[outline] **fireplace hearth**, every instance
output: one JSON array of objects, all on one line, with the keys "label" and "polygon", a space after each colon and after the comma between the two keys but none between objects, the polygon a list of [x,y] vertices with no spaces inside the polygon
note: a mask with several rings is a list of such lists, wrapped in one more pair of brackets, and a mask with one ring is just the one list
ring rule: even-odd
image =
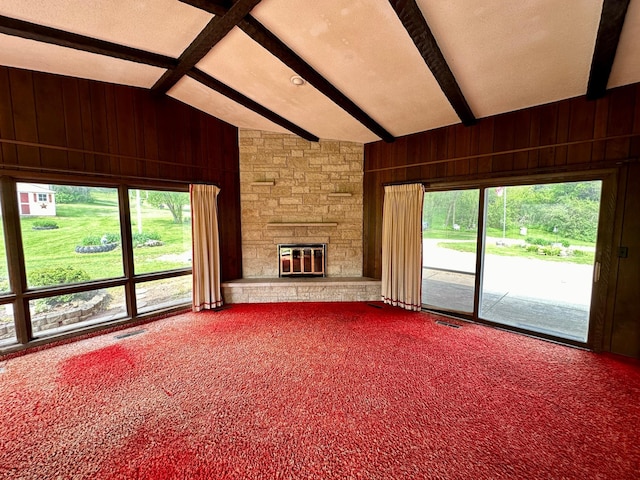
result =
[{"label": "fireplace hearth", "polygon": [[322,277],[326,276],[326,244],[278,244],[278,250],[279,272],[279,277]]}]

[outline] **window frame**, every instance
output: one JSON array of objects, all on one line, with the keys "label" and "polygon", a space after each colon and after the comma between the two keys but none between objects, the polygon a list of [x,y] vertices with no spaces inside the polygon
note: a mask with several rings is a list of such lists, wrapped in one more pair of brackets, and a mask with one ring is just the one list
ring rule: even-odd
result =
[{"label": "window frame", "polygon": [[[184,183],[166,184],[153,182],[138,184],[118,182],[99,181],[83,178],[60,177],[56,175],[20,176],[0,175],[2,218],[2,226],[4,230],[10,291],[0,294],[0,307],[7,304],[13,304],[15,331],[15,343],[0,343],[0,354],[10,353],[58,340],[164,314],[188,309],[190,304],[182,304],[156,310],[139,313],[136,304],[136,285],[151,280],[157,280],[192,274],[192,268],[188,267],[136,275],[134,273],[130,207],[128,193],[130,189],[147,189],[171,191],[189,192],[189,185]],[[24,253],[20,225],[20,209],[16,184],[21,182],[42,183],[69,186],[85,186],[115,188],[118,193],[123,272],[123,276],[72,284],[29,288],[27,282]],[[126,315],[117,319],[59,333],[40,332],[36,337],[31,330],[30,301],[60,295],[76,293],[111,287],[124,287],[126,310]]]},{"label": "window frame", "polygon": [[481,317],[479,313],[484,263],[481,259],[484,255],[484,243],[486,196],[487,189],[503,185],[512,186],[597,180],[602,181],[601,202],[596,249],[595,262],[600,263],[602,271],[608,272],[612,261],[610,236],[614,229],[613,223],[618,173],[617,169],[607,168],[588,171],[557,172],[526,175],[511,175],[499,176],[483,179],[474,179],[450,182],[423,182],[426,191],[443,191],[476,188],[480,190],[478,214],[478,233],[477,237],[474,306],[473,312],[469,314],[441,308],[430,308],[423,304],[423,310],[455,316],[462,319],[577,347],[591,349],[600,344],[604,335],[604,319],[607,302],[606,294],[609,279],[603,274],[593,286],[587,339],[583,342],[496,322]]}]

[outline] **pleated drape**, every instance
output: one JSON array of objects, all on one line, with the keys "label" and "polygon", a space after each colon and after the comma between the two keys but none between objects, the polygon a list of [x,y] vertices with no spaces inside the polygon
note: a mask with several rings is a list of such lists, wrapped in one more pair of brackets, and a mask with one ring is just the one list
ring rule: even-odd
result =
[{"label": "pleated drape", "polygon": [[388,304],[416,311],[421,309],[422,258],[422,214],[424,190],[422,184],[387,185],[384,190],[382,240],[382,300]]},{"label": "pleated drape", "polygon": [[192,214],[192,250],[193,292],[193,311],[216,308],[223,304],[220,282],[220,264],[217,197],[220,190],[216,185],[190,185],[191,206]]}]

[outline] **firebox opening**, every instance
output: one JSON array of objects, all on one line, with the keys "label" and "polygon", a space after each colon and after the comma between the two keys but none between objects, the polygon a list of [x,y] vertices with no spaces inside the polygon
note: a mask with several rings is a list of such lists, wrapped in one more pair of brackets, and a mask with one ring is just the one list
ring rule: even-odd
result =
[{"label": "firebox opening", "polygon": [[279,277],[322,277],[326,276],[326,244],[278,244]]}]

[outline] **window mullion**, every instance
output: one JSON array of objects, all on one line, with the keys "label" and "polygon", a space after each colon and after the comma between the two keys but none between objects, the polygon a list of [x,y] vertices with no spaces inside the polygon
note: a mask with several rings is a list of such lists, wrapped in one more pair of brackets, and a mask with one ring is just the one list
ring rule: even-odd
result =
[{"label": "window mullion", "polygon": [[15,295],[14,310],[14,319],[16,330],[16,339],[21,344],[26,344],[32,339],[32,333],[28,301],[24,296],[27,285],[24,254],[22,239],[16,183],[12,178],[2,177],[0,181],[2,193],[2,212],[4,233],[6,245],[7,264],[11,288]]},{"label": "window mullion", "polygon": [[129,195],[129,190],[127,186],[121,185],[118,189],[120,213],[121,243],[124,273],[124,275],[127,281],[124,287],[128,315],[133,318],[137,315],[137,311],[134,276],[134,265],[130,210]]}]

